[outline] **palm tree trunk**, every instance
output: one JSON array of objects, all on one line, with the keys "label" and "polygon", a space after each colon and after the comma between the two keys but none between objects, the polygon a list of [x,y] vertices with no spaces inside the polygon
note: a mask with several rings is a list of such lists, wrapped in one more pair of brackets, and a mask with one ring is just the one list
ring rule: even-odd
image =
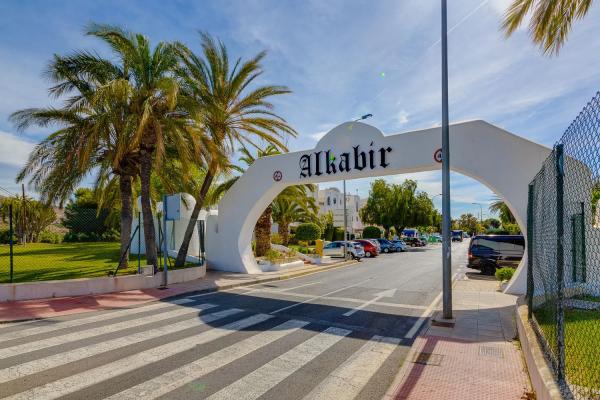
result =
[{"label": "palm tree trunk", "polygon": [[271,249],[270,239],[271,223],[272,206],[270,204],[262,214],[259,218],[255,226],[255,239],[256,237],[255,256],[260,257],[266,255],[267,251]]},{"label": "palm tree trunk", "polygon": [[152,160],[152,153],[147,151],[142,154],[140,162],[141,197],[142,215],[144,231],[145,249],[147,264],[157,267],[157,254],[155,234],[150,195]]},{"label": "palm tree trunk", "polygon": [[130,240],[133,214],[132,205],[132,176],[122,175],[119,178],[121,204],[120,227],[121,227],[120,234],[120,258],[121,262],[118,268],[128,268],[129,248],[129,242]]},{"label": "palm tree trunk", "polygon": [[289,225],[286,220],[285,222],[281,220],[278,224],[278,233],[281,239],[282,243],[282,245],[287,246],[289,242]]},{"label": "palm tree trunk", "polygon": [[196,230],[198,216],[204,204],[206,196],[214,178],[214,172],[208,171],[203,182],[200,192],[193,210],[185,232],[184,237],[175,262],[175,267],[181,267],[185,265],[185,260],[188,252],[189,246],[195,228]]}]

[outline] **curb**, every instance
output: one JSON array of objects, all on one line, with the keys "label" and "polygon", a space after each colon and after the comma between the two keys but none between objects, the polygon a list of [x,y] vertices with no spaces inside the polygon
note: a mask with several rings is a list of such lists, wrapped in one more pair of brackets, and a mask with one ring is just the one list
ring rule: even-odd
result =
[{"label": "curb", "polygon": [[515,317],[522,350],[526,363],[531,383],[536,395],[536,398],[542,400],[561,400],[562,398],[559,386],[556,382],[550,366],[538,342],[536,334],[529,323],[527,314],[527,305],[524,296],[519,296],[515,308]]}]

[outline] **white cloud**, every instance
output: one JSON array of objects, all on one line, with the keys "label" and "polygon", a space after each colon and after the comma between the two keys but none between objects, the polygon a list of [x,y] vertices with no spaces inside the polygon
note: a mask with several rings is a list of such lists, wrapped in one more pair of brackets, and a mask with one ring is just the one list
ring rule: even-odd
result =
[{"label": "white cloud", "polygon": [[10,133],[0,131],[0,163],[20,167],[24,165],[35,144]]},{"label": "white cloud", "polygon": [[328,131],[321,131],[309,135],[313,140],[318,141],[328,133]]},{"label": "white cloud", "polygon": [[402,109],[398,114],[397,116],[397,120],[400,125],[403,125],[409,122],[409,114],[406,110]]}]

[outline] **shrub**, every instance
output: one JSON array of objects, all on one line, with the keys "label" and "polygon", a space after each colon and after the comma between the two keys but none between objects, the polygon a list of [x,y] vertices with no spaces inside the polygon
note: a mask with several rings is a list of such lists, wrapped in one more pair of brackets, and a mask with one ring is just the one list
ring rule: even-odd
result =
[{"label": "shrub", "polygon": [[301,223],[296,229],[295,236],[297,240],[302,241],[313,241],[319,239],[321,236],[321,229],[317,224],[313,223]]},{"label": "shrub", "polygon": [[282,241],[280,235],[277,233],[272,233],[271,236],[271,243],[274,244],[282,244]]},{"label": "shrub", "polygon": [[364,228],[363,233],[363,238],[367,239],[370,238],[381,238],[382,233],[381,229],[375,226],[368,226]]},{"label": "shrub", "polygon": [[496,278],[500,281],[506,281],[511,279],[516,269],[508,267],[504,267],[497,270],[496,270],[495,274]]},{"label": "shrub", "polygon": [[[10,243],[9,236],[9,229],[4,229],[0,230],[0,243],[4,244],[8,244]],[[15,244],[18,242],[17,237],[14,231],[13,232],[13,244]]]},{"label": "shrub", "polygon": [[271,264],[275,264],[278,259],[282,258],[282,253],[278,251],[273,249],[270,249],[266,252],[265,257]]},{"label": "shrub", "polygon": [[63,236],[56,232],[47,231],[47,230],[40,233],[39,238],[39,242],[46,243],[54,244],[58,244],[62,242],[63,238]]},{"label": "shrub", "polygon": [[344,240],[344,235],[343,230],[342,230],[338,228],[334,228],[334,232],[333,237],[332,236],[333,241],[339,241]]}]

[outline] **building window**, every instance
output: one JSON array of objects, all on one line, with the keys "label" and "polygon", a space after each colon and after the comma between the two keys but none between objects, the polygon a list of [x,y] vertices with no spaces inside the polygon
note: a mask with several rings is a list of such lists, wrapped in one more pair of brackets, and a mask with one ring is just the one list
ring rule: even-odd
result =
[{"label": "building window", "polygon": [[331,204],[331,199],[328,195],[327,200],[327,205],[330,206]]},{"label": "building window", "polygon": [[336,203],[336,199],[334,196],[333,202],[334,206]]}]

